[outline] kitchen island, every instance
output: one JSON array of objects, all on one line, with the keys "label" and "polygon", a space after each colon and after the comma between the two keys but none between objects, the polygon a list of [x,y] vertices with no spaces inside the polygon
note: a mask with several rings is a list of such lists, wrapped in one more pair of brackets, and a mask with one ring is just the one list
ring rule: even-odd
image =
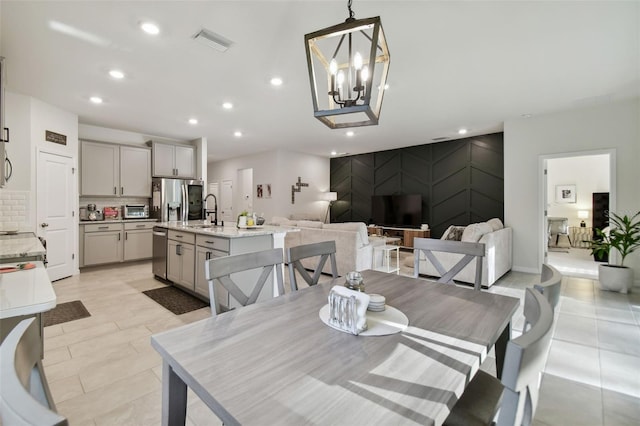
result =
[{"label": "kitchen island", "polygon": [[[297,232],[296,228],[283,228],[276,226],[263,226],[246,229],[238,229],[235,225],[229,226],[214,226],[207,222],[201,221],[177,222],[156,222],[155,227],[167,229],[166,258],[166,280],[180,287],[188,292],[208,301],[209,295],[208,285],[205,276],[205,262],[212,258],[258,251],[274,248],[284,248],[284,238],[287,232]],[[249,293],[261,271],[247,271],[233,275],[233,279],[245,293]],[[216,290],[216,298],[228,308],[239,307],[238,303],[217,283]],[[265,287],[259,297],[258,301],[269,299],[277,295],[277,287],[274,276],[272,288]],[[157,272],[154,264],[154,273],[157,277],[164,278],[161,272]]]}]

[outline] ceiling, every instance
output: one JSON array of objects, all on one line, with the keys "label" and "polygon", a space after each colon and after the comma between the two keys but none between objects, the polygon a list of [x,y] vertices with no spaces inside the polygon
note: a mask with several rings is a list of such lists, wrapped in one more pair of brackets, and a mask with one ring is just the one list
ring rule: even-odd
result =
[{"label": "ceiling", "polygon": [[[344,21],[347,16],[346,1],[300,1],[8,1],[0,1],[1,26],[1,54],[7,58],[9,91],[29,95],[78,115],[81,123],[182,140],[208,138],[209,162],[279,148],[329,157],[331,151],[354,154],[433,142],[437,138],[458,138],[458,128],[469,128],[469,135],[501,131],[506,120],[613,101],[640,95],[640,2],[434,1],[353,1],[356,19],[380,15],[391,53],[389,78],[379,125],[356,128],[353,137],[347,137],[344,130],[330,130],[313,117],[303,35]],[[224,54],[194,41],[192,36],[204,27],[234,42]],[[154,37],[140,31],[139,22],[146,18],[159,24],[162,33]],[[126,78],[117,81],[107,75],[113,67],[124,71]],[[270,86],[271,77],[280,76],[285,83],[279,87]],[[88,101],[95,94],[105,99],[99,106]],[[51,28],[60,24],[73,31],[74,35]],[[228,100],[235,108],[226,111],[221,105]],[[196,126],[186,122],[191,116],[200,120]],[[241,139],[233,136],[237,129],[243,133]]]}]

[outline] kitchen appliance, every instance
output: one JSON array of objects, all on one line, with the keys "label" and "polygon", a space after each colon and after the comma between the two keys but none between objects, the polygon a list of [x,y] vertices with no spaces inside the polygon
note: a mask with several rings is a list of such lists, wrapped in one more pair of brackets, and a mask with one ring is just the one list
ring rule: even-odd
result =
[{"label": "kitchen appliance", "polygon": [[168,232],[167,228],[155,227],[153,229],[152,256],[152,271],[155,276],[167,280],[167,246]]},{"label": "kitchen appliance", "polygon": [[142,204],[128,204],[123,207],[124,215],[124,219],[143,219],[149,217],[149,206]]},{"label": "kitchen appliance", "polygon": [[88,214],[87,207],[79,207],[79,217],[80,221],[84,221],[88,220]]},{"label": "kitchen appliance", "polygon": [[93,221],[100,221],[104,220],[103,213],[99,210],[96,209],[96,205],[94,204],[88,204],[87,207],[87,214],[88,220]]},{"label": "kitchen appliance", "polygon": [[203,203],[204,183],[200,180],[189,180],[165,178],[152,178],[152,194],[151,217],[157,219],[162,222],[170,221],[204,220],[204,215]]}]

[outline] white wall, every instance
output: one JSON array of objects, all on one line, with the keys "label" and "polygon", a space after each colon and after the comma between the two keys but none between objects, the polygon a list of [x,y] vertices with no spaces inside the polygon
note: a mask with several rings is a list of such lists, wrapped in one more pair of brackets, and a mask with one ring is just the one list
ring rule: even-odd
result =
[{"label": "white wall", "polygon": [[[591,227],[592,209],[592,192],[610,192],[609,173],[609,157],[605,155],[590,155],[564,158],[549,159],[547,165],[548,174],[547,199],[548,217],[565,217],[569,219],[569,226],[579,226],[581,219],[577,218],[578,210],[589,211],[589,218],[584,221]],[[556,198],[556,189],[557,185],[576,185],[576,203],[557,203]]]},{"label": "white wall", "polygon": [[84,139],[105,142],[133,145],[145,145],[146,142],[150,140],[161,142],[168,142],[172,143],[177,142],[185,142],[172,139],[165,138],[157,136],[128,131],[97,126],[85,124],[79,124],[78,128],[79,138]]},{"label": "white wall", "polygon": [[[263,213],[267,221],[274,216],[303,215],[323,219],[326,212],[327,202],[321,200],[321,193],[329,190],[330,160],[326,158],[282,150],[278,150],[216,162],[209,163],[208,168],[209,182],[217,182],[221,184],[222,180],[229,179],[234,182],[234,192],[238,183],[238,170],[253,168],[253,208],[256,213]],[[255,193],[257,184],[271,184],[272,192],[271,198],[257,198]],[[291,204],[291,186],[296,183],[299,176],[303,183],[310,184],[295,195],[295,204]],[[238,212],[239,204],[238,200],[234,200],[234,211]]]},{"label": "white wall", "polygon": [[[611,206],[611,210],[621,214],[636,212],[640,209],[640,99],[614,102],[601,106],[572,110],[523,119],[506,121],[504,126],[505,176],[505,223],[514,228],[513,255],[514,269],[529,272],[539,271],[541,263],[539,248],[542,225],[541,214],[542,210],[539,161],[541,156],[562,153],[578,153],[585,151],[613,149],[616,157],[617,171],[614,182],[617,192],[616,204]],[[640,252],[630,256],[628,265],[634,267],[636,280],[640,280]]]}]

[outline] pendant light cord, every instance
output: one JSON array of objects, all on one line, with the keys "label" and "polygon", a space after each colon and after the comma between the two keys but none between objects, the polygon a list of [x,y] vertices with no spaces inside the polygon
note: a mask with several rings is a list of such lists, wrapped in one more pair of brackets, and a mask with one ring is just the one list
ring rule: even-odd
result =
[{"label": "pendant light cord", "polygon": [[352,0],[348,0],[347,9],[348,7],[349,14],[349,18],[347,19],[351,20],[355,19],[354,16],[355,15],[351,8],[352,4]]}]

